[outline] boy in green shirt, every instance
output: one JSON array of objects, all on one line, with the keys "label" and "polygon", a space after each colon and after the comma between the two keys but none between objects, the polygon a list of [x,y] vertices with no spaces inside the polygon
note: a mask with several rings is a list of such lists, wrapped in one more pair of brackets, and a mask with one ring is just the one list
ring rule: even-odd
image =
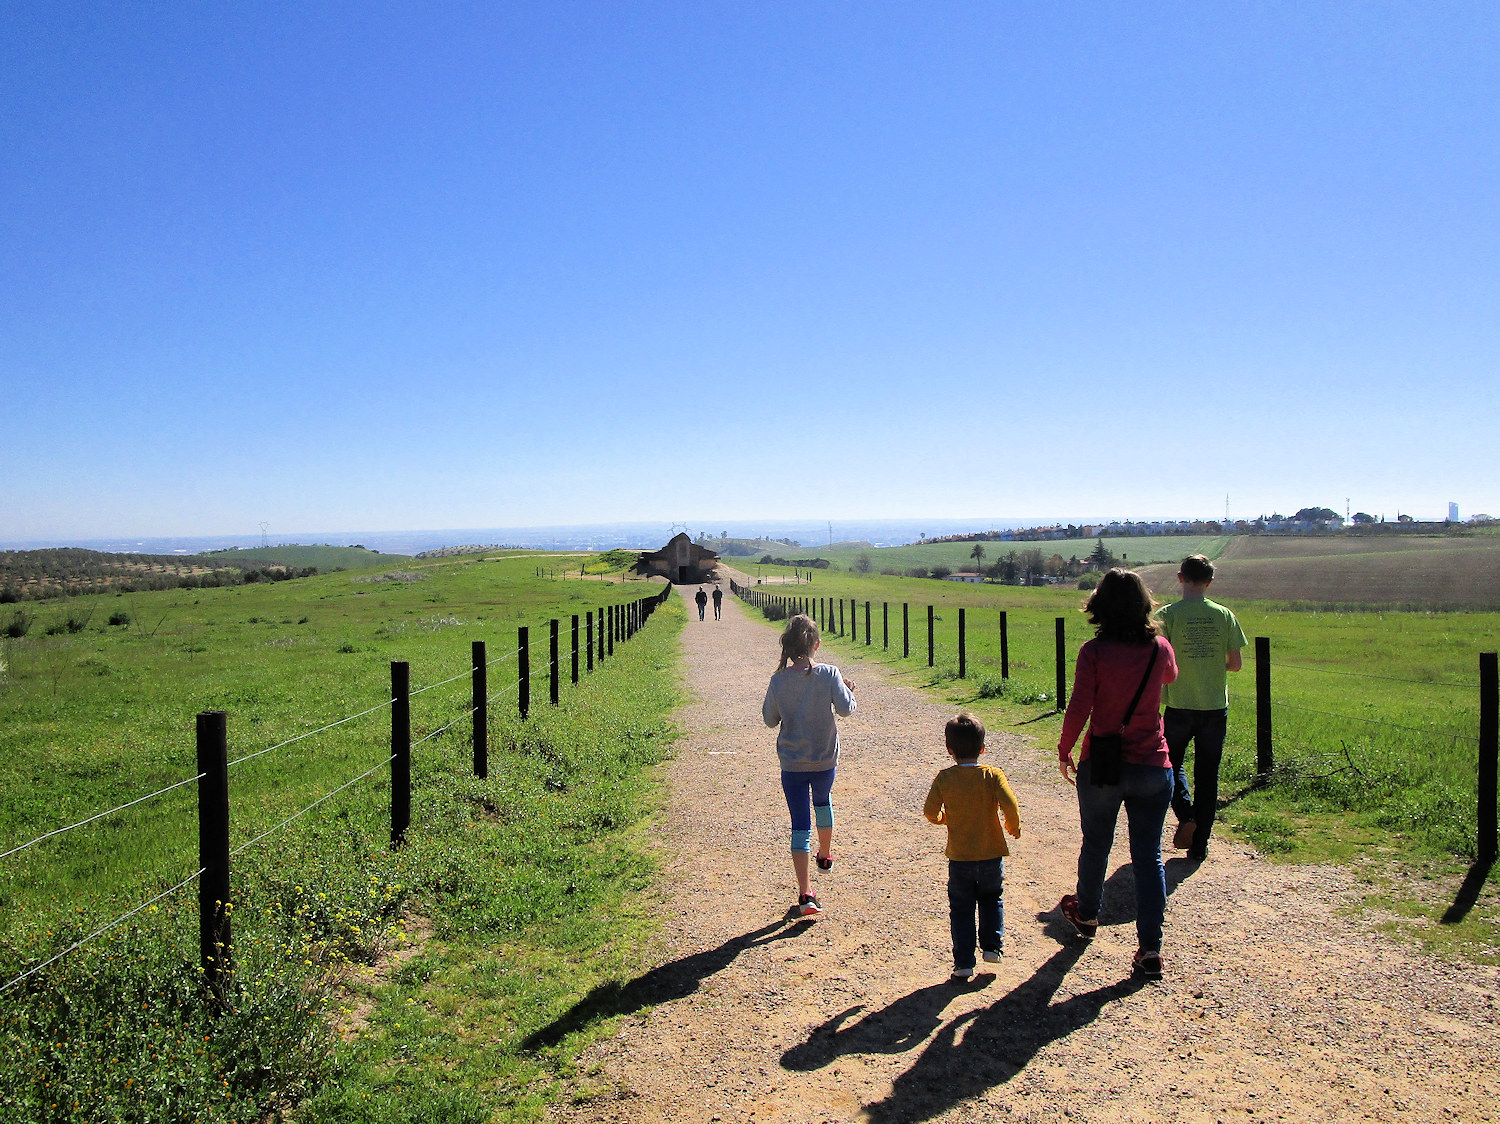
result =
[{"label": "boy in green shirt", "polygon": [[[1247,641],[1232,611],[1205,597],[1214,575],[1214,565],[1202,554],[1184,558],[1177,576],[1182,588],[1182,600],[1161,610],[1159,617],[1163,633],[1173,646],[1179,669],[1178,679],[1164,688],[1164,732],[1173,771],[1174,788],[1172,808],[1179,821],[1172,845],[1187,849],[1189,859],[1200,861],[1206,858],[1208,841],[1216,813],[1219,769],[1227,730],[1228,687],[1227,673],[1241,670],[1241,650]],[[1184,762],[1188,743],[1194,743],[1194,786],[1196,797],[1190,796]]]},{"label": "boy in green shirt", "polygon": [[1001,769],[978,764],[984,751],[985,729],[976,717],[965,712],[948,721],[945,730],[946,748],[956,764],[941,771],[932,783],[923,811],[930,823],[947,825],[948,841],[944,851],[949,860],[948,892],[954,961],[952,980],[967,983],[974,975],[976,939],[986,962],[1000,962],[1003,948],[1003,858],[1009,853],[1004,831],[1019,839],[1020,826],[1017,802]]}]

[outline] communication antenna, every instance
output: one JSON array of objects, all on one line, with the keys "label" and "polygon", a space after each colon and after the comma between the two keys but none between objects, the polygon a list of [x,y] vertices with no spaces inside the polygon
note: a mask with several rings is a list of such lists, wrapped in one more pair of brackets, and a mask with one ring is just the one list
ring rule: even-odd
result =
[{"label": "communication antenna", "polygon": [[828,528],[829,546],[831,547],[833,543],[833,535],[831,521],[828,521]]},{"label": "communication antenna", "polygon": [[267,533],[268,527],[269,525],[267,521],[261,521],[259,524],[262,534],[262,546],[264,547],[268,546]]},{"label": "communication antenna", "polygon": [[1350,513],[1351,509],[1350,504],[1350,498],[1346,497],[1346,515],[1345,522],[1347,526],[1351,518]]},{"label": "communication antenna", "polygon": [[1231,522],[1230,515],[1230,509],[1229,494],[1226,492],[1225,509],[1225,520],[1226,524]]}]

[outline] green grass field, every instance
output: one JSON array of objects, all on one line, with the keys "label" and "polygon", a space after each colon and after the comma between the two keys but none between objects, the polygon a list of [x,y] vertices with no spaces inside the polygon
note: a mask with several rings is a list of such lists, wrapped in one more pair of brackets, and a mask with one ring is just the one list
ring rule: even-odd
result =
[{"label": "green grass field", "polygon": [[[47,636],[42,628],[5,646],[0,695],[0,851],[194,774],[193,715],[204,708],[228,710],[232,760],[372,707],[375,712],[231,767],[232,841],[234,865],[236,973],[230,1013],[211,1019],[198,983],[195,888],[187,885],[9,991],[0,1010],[0,1103],[15,1120],[256,1120],[296,1102],[298,1120],[533,1119],[573,1046],[534,1053],[517,1045],[602,980],[627,972],[644,921],[631,904],[650,882],[651,862],[632,832],[656,799],[648,767],[670,750],[679,606],[671,599],[643,631],[550,707],[545,677],[546,621],[609,606],[661,590],[660,583],[536,579],[530,557],[421,563],[258,586],[107,597],[85,632]],[[187,877],[197,868],[194,786],[190,784],[0,860],[0,977],[7,980]],[[413,826],[405,848],[387,848],[390,660],[411,662],[414,739],[461,720],[414,750]],[[470,640],[489,643],[491,779],[471,777],[468,725]],[[513,704],[516,628],[532,631],[533,716],[522,724]],[[359,966],[420,942],[422,968],[387,984],[364,980]],[[448,1018],[446,991],[464,981],[465,1019]],[[370,769],[374,772],[283,827],[281,822]],[[457,1058],[473,1078],[460,1090],[447,1077]]]}]

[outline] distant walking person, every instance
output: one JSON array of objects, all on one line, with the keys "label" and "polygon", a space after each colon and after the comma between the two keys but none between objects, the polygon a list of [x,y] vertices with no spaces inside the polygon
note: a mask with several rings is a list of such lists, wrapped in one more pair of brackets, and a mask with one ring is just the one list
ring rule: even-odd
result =
[{"label": "distant walking person", "polygon": [[722,588],[716,585],[712,595],[714,614],[714,619],[717,621],[721,619],[721,615],[723,598]]},{"label": "distant walking person", "polygon": [[821,640],[818,625],[805,614],[793,615],[781,635],[781,667],[772,675],[763,704],[763,719],[768,727],[779,728],[776,745],[783,788],[791,820],[791,855],[799,893],[796,912],[804,918],[822,913],[821,902],[812,891],[809,866],[814,823],[818,834],[817,866],[826,872],[832,868],[831,844],[834,822],[831,792],[840,750],[835,715],[848,716],[855,710],[854,683],[844,679],[837,667],[812,662]]},{"label": "distant walking person", "polygon": [[[1162,634],[1170,641],[1178,660],[1181,675],[1165,689],[1164,731],[1173,772],[1173,811],[1178,821],[1172,845],[1187,850],[1189,860],[1206,860],[1207,847],[1216,813],[1219,773],[1227,729],[1228,673],[1241,670],[1245,636],[1233,612],[1205,596],[1214,576],[1214,565],[1202,554],[1184,558],[1177,575],[1183,599],[1161,610],[1159,617]],[[1185,753],[1190,742],[1194,745],[1193,796],[1186,781]]]},{"label": "distant walking person", "polygon": [[708,596],[701,586],[697,592],[694,599],[697,606],[700,621],[705,620],[705,610],[708,600]]},{"label": "distant walking person", "polygon": [[[1059,768],[1064,779],[1076,785],[1082,835],[1075,893],[1064,896],[1058,906],[1063,916],[1085,941],[1095,936],[1107,866],[1120,806],[1126,809],[1135,898],[1138,949],[1134,957],[1134,969],[1147,978],[1159,978],[1166,889],[1160,837],[1172,794],[1172,774],[1159,711],[1161,687],[1178,677],[1174,651],[1150,617],[1154,606],[1148,590],[1138,574],[1116,568],[1105,574],[1084,607],[1097,635],[1079,649],[1072,696],[1066,709],[1058,746]],[[1088,721],[1077,766],[1070,751]]]}]

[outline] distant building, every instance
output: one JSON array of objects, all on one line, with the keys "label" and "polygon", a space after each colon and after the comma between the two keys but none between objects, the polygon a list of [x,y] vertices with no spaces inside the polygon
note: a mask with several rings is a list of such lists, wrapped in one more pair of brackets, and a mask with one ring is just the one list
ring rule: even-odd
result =
[{"label": "distant building", "polygon": [[692,541],[686,533],[678,533],[660,550],[641,554],[635,568],[640,574],[661,576],[676,584],[690,584],[714,580],[719,554]]},{"label": "distant building", "polygon": [[1450,502],[1448,505],[1448,520],[1451,522],[1459,522],[1459,510],[1457,502]]},{"label": "distant building", "polygon": [[978,584],[983,582],[983,575],[972,572],[956,572],[948,576],[947,580],[951,581]]}]

